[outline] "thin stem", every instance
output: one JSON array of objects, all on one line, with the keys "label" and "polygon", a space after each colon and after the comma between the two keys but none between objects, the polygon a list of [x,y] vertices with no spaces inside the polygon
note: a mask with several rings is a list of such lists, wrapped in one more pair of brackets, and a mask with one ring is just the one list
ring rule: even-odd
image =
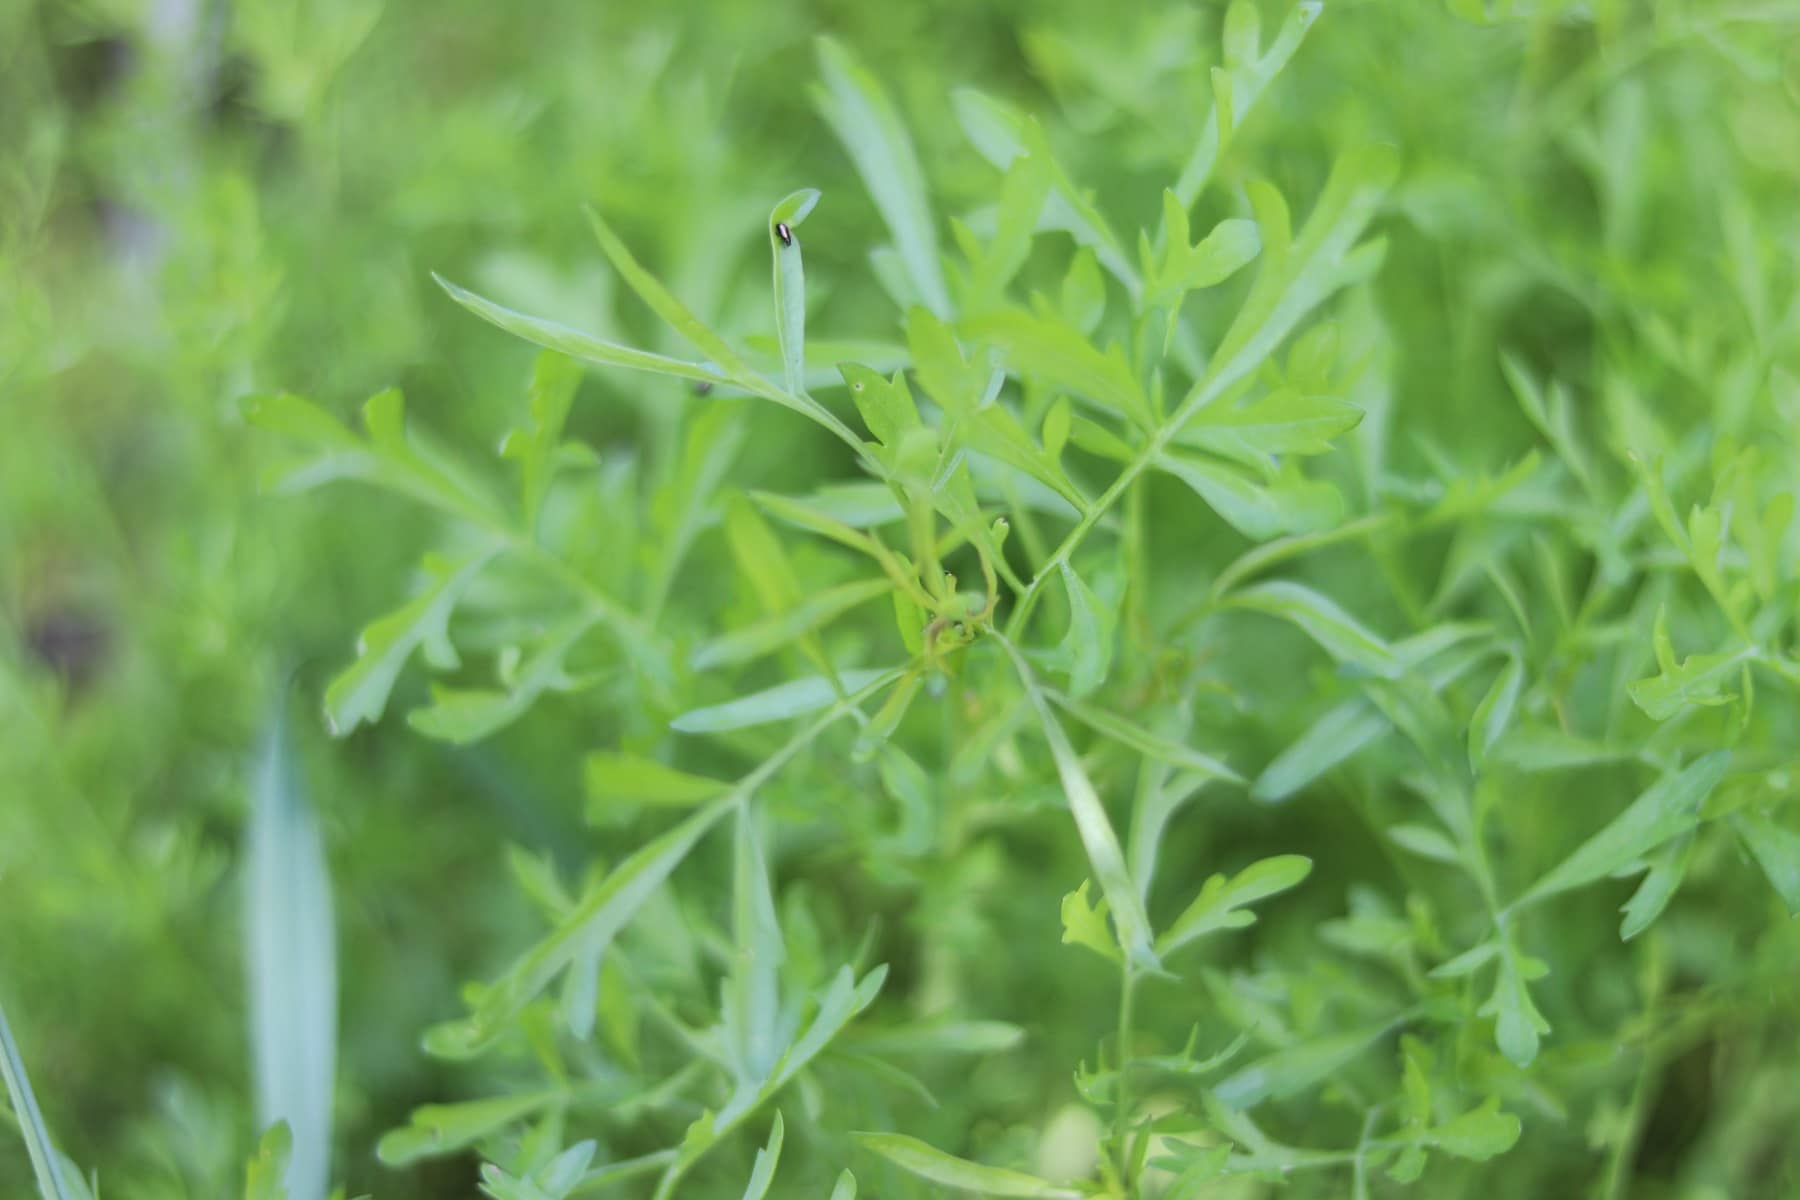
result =
[{"label": "thin stem", "polygon": [[1129,1191],[1132,1185],[1133,1159],[1128,1143],[1129,1121],[1131,1102],[1131,1071],[1132,1059],[1130,1047],[1133,1034],[1134,1002],[1136,969],[1128,959],[1122,968],[1117,1039],[1118,1079],[1113,1134],[1113,1141],[1119,1160],[1120,1175]]}]

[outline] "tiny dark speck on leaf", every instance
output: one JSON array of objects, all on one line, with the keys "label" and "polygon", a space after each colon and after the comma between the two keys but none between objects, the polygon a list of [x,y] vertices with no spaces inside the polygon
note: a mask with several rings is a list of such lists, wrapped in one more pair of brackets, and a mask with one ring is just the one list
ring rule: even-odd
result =
[{"label": "tiny dark speck on leaf", "polygon": [[713,389],[713,385],[709,381],[702,380],[694,382],[693,389],[694,394],[702,396],[710,394]]},{"label": "tiny dark speck on leaf", "polygon": [[778,222],[776,225],[776,232],[781,241],[784,246],[791,246],[793,243],[793,235],[788,225],[784,222]]}]

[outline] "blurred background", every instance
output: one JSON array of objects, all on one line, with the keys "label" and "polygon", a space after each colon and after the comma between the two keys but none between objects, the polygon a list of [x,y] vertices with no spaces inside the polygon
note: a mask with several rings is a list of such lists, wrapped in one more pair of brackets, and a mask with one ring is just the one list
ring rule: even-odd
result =
[{"label": "blurred background", "polygon": [[[896,97],[948,212],[989,195],[992,177],[950,116],[949,88],[968,83],[1044,115],[1060,151],[1123,229],[1155,221],[1159,193],[1203,126],[1220,16],[1212,4],[707,0],[668,5],[462,0],[9,0],[0,4],[0,989],[63,1147],[121,1196],[230,1195],[253,1136],[237,872],[254,751],[285,695],[334,880],[342,964],[336,1167],[351,1190],[398,1197],[466,1194],[467,1159],[396,1175],[374,1162],[371,1145],[415,1105],[456,1090],[417,1046],[418,1030],[451,1012],[459,981],[489,971],[532,919],[494,847],[509,840],[581,862],[579,754],[594,741],[576,699],[520,732],[461,750],[423,741],[395,720],[333,741],[315,716],[323,683],[349,659],[356,629],[393,603],[431,525],[419,512],[345,488],[296,501],[259,492],[266,447],[244,420],[245,397],[288,389],[342,413],[391,385],[442,441],[483,454],[517,416],[533,353],[454,307],[429,280],[434,269],[523,309],[655,347],[668,339],[616,293],[580,212],[595,203],[678,295],[731,331],[767,331],[765,213],[787,191],[816,185],[826,197],[806,228],[815,326],[832,335],[889,331],[893,314],[863,262],[879,221],[807,95],[816,32],[855,48]],[[1719,195],[1783,225],[1754,224],[1752,257],[1793,242],[1800,169],[1800,60],[1790,23],[1718,26],[1663,42],[1638,4],[1333,4],[1247,130],[1261,174],[1313,195],[1336,146],[1371,137],[1398,143],[1407,161],[1379,303],[1401,340],[1393,411],[1430,414],[1436,451],[1494,466],[1524,429],[1490,351],[1499,338],[1538,368],[1589,360],[1626,289],[1678,340],[1729,319],[1696,314],[1693,266],[1721,258]],[[632,377],[592,376],[577,422],[594,443],[629,446],[668,414],[637,403]],[[27,1164],[0,1130],[0,1195],[27,1194]],[[1642,30],[1642,53],[1596,66],[1595,44]],[[761,445],[766,472],[810,452],[805,441]],[[1043,1055],[1058,1088],[1081,1043]]]}]

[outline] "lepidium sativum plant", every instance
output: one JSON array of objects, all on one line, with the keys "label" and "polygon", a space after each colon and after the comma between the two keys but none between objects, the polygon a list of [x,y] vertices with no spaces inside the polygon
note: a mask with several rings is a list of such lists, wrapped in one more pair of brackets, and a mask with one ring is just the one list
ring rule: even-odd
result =
[{"label": "lepidium sativum plant", "polygon": [[[591,841],[504,853],[541,920],[422,1042],[457,1085],[379,1144],[389,1165],[477,1150],[488,1195],[1101,1197],[1772,1195],[1793,1179],[1791,1068],[1800,836],[1794,832],[1796,351],[1794,168],[1763,148],[1794,144],[1792,18],[1681,5],[1393,12],[1302,3],[1267,23],[1240,0],[1133,89],[1113,43],[1029,39],[1067,122],[967,89],[950,106],[973,154],[942,169],[967,200],[937,190],[893,95],[848,46],[820,39],[813,98],[888,235],[870,251],[833,244],[836,197],[795,190],[767,214],[765,267],[696,304],[659,280],[603,211],[585,215],[616,278],[663,332],[599,336],[439,280],[471,314],[540,348],[498,470],[428,440],[394,390],[366,402],[360,432],[291,394],[255,400],[255,419],[294,452],[270,480],[281,491],[353,479],[434,510],[441,531],[400,605],[371,623],[323,702],[338,735],[383,718],[415,657],[435,679],[406,722],[438,742],[515,739],[553,780],[582,780]],[[1157,201],[1114,209],[1081,168],[1160,174]],[[1337,95],[1423,29],[1434,53],[1372,94]],[[1199,116],[1158,138],[1136,101],[1179,94]],[[1692,114],[1714,104],[1734,122],[1730,141]]]}]

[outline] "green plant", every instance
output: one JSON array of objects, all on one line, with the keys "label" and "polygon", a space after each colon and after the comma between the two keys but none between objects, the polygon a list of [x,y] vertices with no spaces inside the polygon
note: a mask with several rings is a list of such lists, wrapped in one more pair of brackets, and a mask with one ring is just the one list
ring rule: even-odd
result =
[{"label": "green plant", "polygon": [[[380,390],[352,429],[328,404],[261,387],[246,409],[270,447],[270,491],[350,481],[413,503],[326,500],[389,553],[425,542],[413,583],[320,693],[339,761],[399,764],[368,805],[409,806],[379,852],[429,909],[419,963],[470,971],[465,1014],[427,1029],[428,1097],[375,1150],[389,1167],[448,1161],[444,1176],[382,1175],[395,1188],[483,1188],[493,1197],[979,1194],[1064,1197],[1786,1195],[1800,1165],[1788,1143],[1800,850],[1793,824],[1798,637],[1793,505],[1800,307],[1791,206],[1800,90],[1793,14],[1700,4],[1296,6],[1265,27],[1253,2],[1219,10],[1009,12],[1026,77],[958,91],[917,47],[957,48],[953,31],[880,23],[816,43],[809,117],[780,72],[758,77],[778,120],[732,147],[653,108],[621,145],[681,161],[665,191],[624,177],[545,185],[568,216],[591,190],[586,226],[609,270],[498,269],[476,230],[418,244],[450,300],[413,302],[475,384]],[[252,855],[263,880],[300,879],[307,905],[260,905],[251,936],[313,946],[265,971],[316,988],[332,968],[311,834]],[[269,71],[265,104],[315,135],[339,62],[374,28],[346,18],[323,26],[305,70]],[[290,1115],[251,1160],[251,1195],[322,1163],[318,1131],[266,1100],[256,1123]],[[305,819],[270,773],[260,819]],[[354,557],[348,544],[312,530],[308,561]],[[276,65],[285,40],[251,21],[243,35]],[[448,1016],[450,989],[434,978],[413,1006]],[[489,438],[504,412],[498,466],[459,449]],[[542,241],[577,244],[544,199]],[[262,1061],[281,1066],[283,1033],[264,1025]]]}]

